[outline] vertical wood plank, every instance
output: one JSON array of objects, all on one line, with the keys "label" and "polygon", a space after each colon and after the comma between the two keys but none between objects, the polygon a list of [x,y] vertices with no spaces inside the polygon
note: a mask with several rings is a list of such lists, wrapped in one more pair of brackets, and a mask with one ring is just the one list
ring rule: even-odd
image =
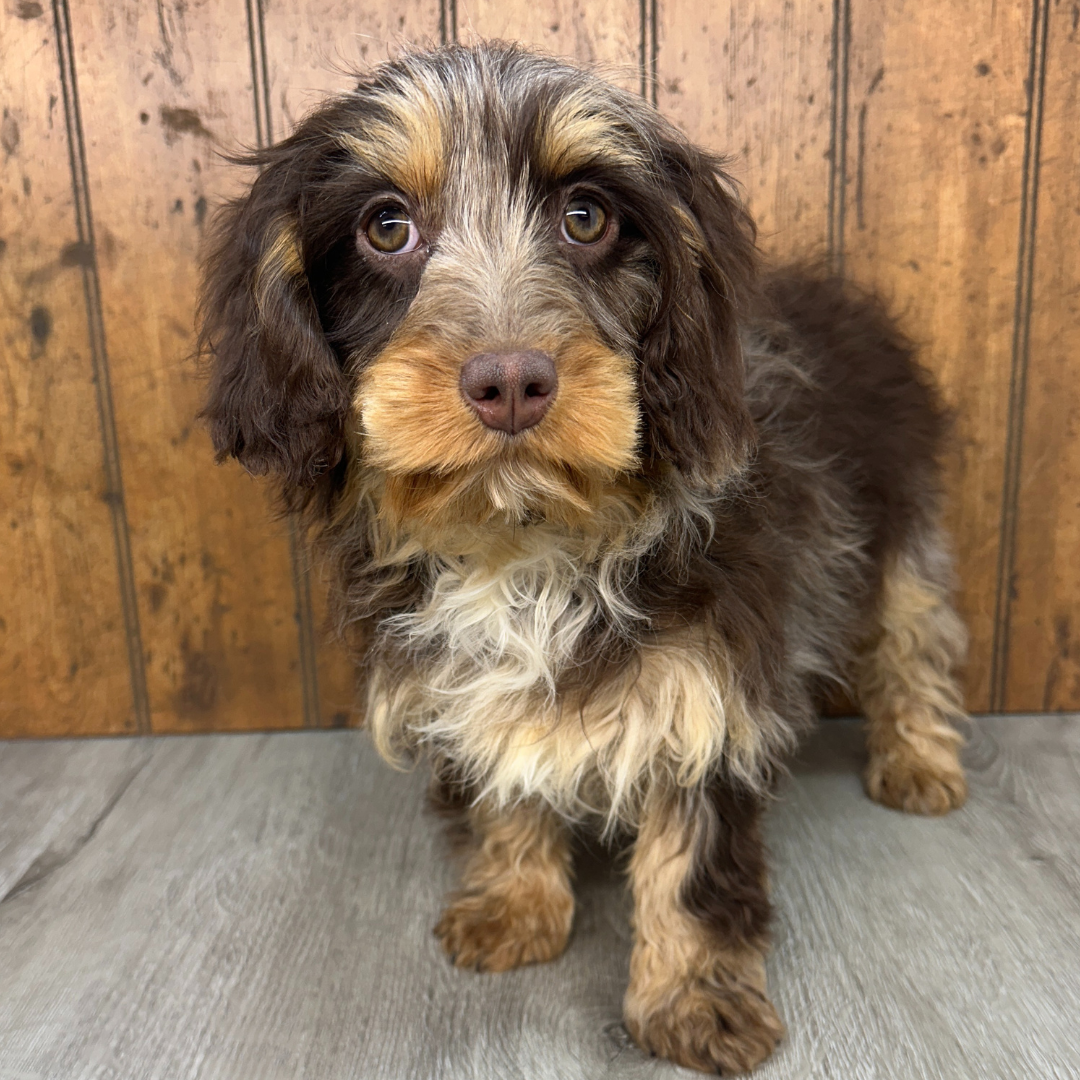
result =
[{"label": "vertical wood plank", "polygon": [[331,93],[345,92],[353,85],[355,73],[369,69],[412,43],[433,46],[439,43],[440,0],[377,0],[363,4],[343,4],[333,0],[263,0],[270,129],[274,141],[289,135],[301,118]]},{"label": "vertical wood plank", "polygon": [[[1080,708],[1080,638],[1075,611],[1080,579],[1080,397],[1076,377],[1080,285],[1074,265],[1080,210],[1076,5],[1040,0],[989,6],[970,0],[930,9],[925,0],[698,0],[680,5],[653,0],[401,0],[346,6],[327,0],[246,0],[227,9],[208,0],[84,5],[55,0],[55,12],[72,23],[90,191],[73,200],[66,125],[53,13],[46,3],[6,3],[0,76],[0,365],[5,391],[0,404],[0,581],[0,735],[134,731],[144,715],[161,731],[342,724],[352,703],[352,667],[323,633],[323,582],[288,524],[270,522],[263,488],[231,465],[215,470],[205,434],[193,420],[202,392],[190,361],[199,241],[212,205],[247,179],[215,152],[287,135],[307,110],[404,44],[501,37],[580,60],[649,97],[696,140],[734,157],[768,252],[780,257],[829,249],[853,276],[891,299],[957,413],[957,433],[948,465],[949,523],[958,539],[964,613],[973,633],[969,707],[1017,710]],[[1031,144],[1033,126],[1042,130],[1042,152],[1025,168]]]},{"label": "vertical wood plank", "polygon": [[1002,702],[1008,711],[1080,710],[1080,376],[1080,78],[1080,9],[1075,5],[1040,3],[1039,14],[1047,20],[1044,52],[1036,34],[1033,103],[1036,120],[1041,118],[1041,148],[1032,196],[1033,235],[1030,325],[1026,350],[1030,366],[1023,422],[1014,560],[1008,576],[1007,675]]},{"label": "vertical wood plank", "polygon": [[458,36],[465,44],[488,38],[519,42],[557,56],[570,58],[597,69],[611,81],[630,89],[640,87],[641,5],[638,0],[549,0],[507,3],[503,0],[457,0]]},{"label": "vertical wood plank", "polygon": [[[343,5],[329,0],[249,1],[249,11],[255,30],[255,95],[259,114],[248,142],[276,141],[289,135],[300,120],[330,94],[348,91],[357,75],[411,44],[438,44],[440,19],[440,0],[388,0],[362,5]],[[298,536],[297,559],[306,570],[301,584],[310,601],[309,633],[313,651],[312,661],[318,697],[315,707],[320,725],[334,727],[355,721],[355,671],[346,654],[328,631],[326,599],[327,582],[326,569],[314,562]]]},{"label": "vertical wood plank", "polygon": [[909,0],[852,0],[848,92],[844,261],[851,276],[890,297],[908,332],[925,347],[922,355],[957,413],[954,445],[947,461],[947,523],[956,539],[961,577],[960,605],[973,639],[968,674],[968,707],[980,711],[989,707],[990,664],[1014,314],[1030,7],[963,0],[929,9]]},{"label": "vertical wood plank", "polygon": [[55,22],[48,4],[4,5],[0,10],[0,294],[0,616],[0,737],[120,733],[137,730],[111,510],[112,487],[104,465],[101,414],[98,406],[83,279],[88,252],[79,239]]},{"label": "vertical wood plank", "polygon": [[234,187],[235,173],[217,162],[217,148],[235,148],[253,129],[248,39],[243,9],[222,7],[207,0],[148,5],[128,0],[111,6],[74,5],[71,13],[82,99],[105,328],[110,355],[154,731],[288,727],[302,723],[301,681],[288,544],[283,528],[268,527],[263,491],[235,467],[215,468],[205,432],[194,420],[203,393],[191,360],[199,243],[210,206]]},{"label": "vertical wood plank", "polygon": [[658,24],[657,101],[662,111],[696,141],[716,152],[732,155],[732,172],[742,184],[760,230],[760,241],[765,252],[781,257],[820,252],[827,241],[830,131],[830,49],[833,7],[822,0],[801,2],[698,0],[687,4],[660,3]]}]

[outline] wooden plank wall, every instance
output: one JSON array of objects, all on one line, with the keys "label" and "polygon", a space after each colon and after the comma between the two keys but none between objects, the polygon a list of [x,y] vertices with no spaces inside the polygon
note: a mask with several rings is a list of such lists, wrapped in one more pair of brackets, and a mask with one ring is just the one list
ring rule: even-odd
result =
[{"label": "wooden plank wall", "polygon": [[822,252],[894,303],[958,415],[949,466],[949,523],[958,541],[962,608],[972,633],[967,702],[977,712],[1080,709],[1080,97],[1080,6],[1073,0],[830,0],[380,0],[348,5],[329,0],[158,1],[0,0],[0,374],[0,736],[334,726],[348,722],[351,676],[341,654],[322,634],[321,586],[289,524],[270,521],[264,489],[235,467],[213,468],[207,435],[193,421],[201,392],[190,358],[199,247],[211,209],[244,181],[219,153],[281,138],[324,93],[349,87],[348,70],[376,63],[406,43],[512,38],[601,67],[612,79],[643,93],[700,142],[731,154],[772,256]]}]

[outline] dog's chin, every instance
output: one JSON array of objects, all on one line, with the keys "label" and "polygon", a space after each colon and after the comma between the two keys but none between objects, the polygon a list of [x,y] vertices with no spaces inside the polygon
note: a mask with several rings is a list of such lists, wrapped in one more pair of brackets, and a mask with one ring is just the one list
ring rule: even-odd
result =
[{"label": "dog's chin", "polygon": [[453,535],[462,532],[495,534],[543,524],[575,534],[599,539],[625,532],[641,515],[649,498],[645,485],[628,472],[598,465],[592,468],[519,456],[488,461],[475,466],[443,472],[431,471],[394,472],[379,469],[367,470],[367,491],[383,524],[396,533],[407,533],[427,546],[444,547]]}]

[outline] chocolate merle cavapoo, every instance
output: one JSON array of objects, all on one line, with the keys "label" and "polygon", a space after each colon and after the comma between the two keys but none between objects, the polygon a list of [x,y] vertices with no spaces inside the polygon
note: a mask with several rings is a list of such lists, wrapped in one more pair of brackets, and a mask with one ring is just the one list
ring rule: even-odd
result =
[{"label": "chocolate merle cavapoo", "polygon": [[868,717],[868,794],[892,807],[937,815],[961,804],[967,793],[953,724],[963,713],[952,671],[965,637],[948,599],[949,561],[939,519],[940,410],[910,347],[877,305],[824,275],[759,271],[752,223],[720,161],[692,145],[643,101],[580,70],[511,46],[422,51],[383,65],[309,116],[289,139],[250,158],[261,170],[248,193],[221,212],[202,299],[202,351],[212,359],[207,415],[218,454],[279,478],[287,506],[306,515],[334,569],[333,610],[363,674],[365,723],[390,761],[426,753],[442,782],[464,797],[475,840],[461,886],[436,929],[454,963],[491,972],[554,958],[566,947],[573,919],[569,832],[581,824],[632,837],[633,948],[623,1016],[640,1047],[699,1070],[745,1071],[765,1059],[783,1032],[764,985],[769,903],[758,817],[781,759],[811,722],[823,686],[851,686]]}]

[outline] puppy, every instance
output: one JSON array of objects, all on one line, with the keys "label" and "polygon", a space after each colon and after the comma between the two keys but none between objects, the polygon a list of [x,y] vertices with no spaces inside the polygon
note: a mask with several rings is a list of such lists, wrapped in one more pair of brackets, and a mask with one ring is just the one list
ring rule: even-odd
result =
[{"label": "puppy", "polygon": [[357,650],[367,727],[391,763],[423,754],[466,803],[475,841],[462,884],[435,930],[455,964],[493,972],[554,958],[566,947],[573,919],[569,831],[576,823],[630,835],[634,936],[624,1023],[641,1048],[700,1071],[747,1071],[768,1056],[783,1031],[764,984],[770,901],[758,818],[774,777],[829,686],[852,686],[868,718],[868,794],[888,806],[935,815],[962,804],[966,791],[953,723],[963,715],[953,673],[965,636],[948,600],[949,562],[939,520],[940,409],[909,345],[876,304],[826,276],[759,272],[753,225],[719,159],[691,145],[643,101],[585,72],[511,46],[489,45],[412,54],[381,67],[307,118],[289,139],[248,159],[262,170],[248,192],[221,213],[203,291],[201,345],[212,366],[206,413],[218,455],[279,478],[287,508],[306,514],[336,572],[332,600],[339,631]]}]

